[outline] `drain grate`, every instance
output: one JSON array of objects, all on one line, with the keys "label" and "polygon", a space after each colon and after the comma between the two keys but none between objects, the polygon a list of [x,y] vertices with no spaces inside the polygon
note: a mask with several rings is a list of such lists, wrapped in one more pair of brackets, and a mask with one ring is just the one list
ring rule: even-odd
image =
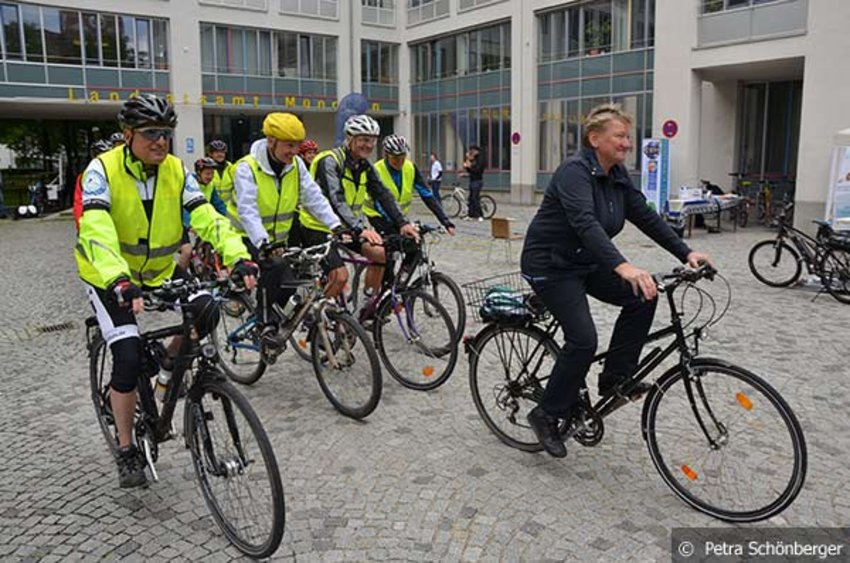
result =
[{"label": "drain grate", "polygon": [[40,326],[35,327],[36,332],[40,334],[45,334],[58,332],[68,330],[75,328],[75,323],[71,321],[50,325]]}]

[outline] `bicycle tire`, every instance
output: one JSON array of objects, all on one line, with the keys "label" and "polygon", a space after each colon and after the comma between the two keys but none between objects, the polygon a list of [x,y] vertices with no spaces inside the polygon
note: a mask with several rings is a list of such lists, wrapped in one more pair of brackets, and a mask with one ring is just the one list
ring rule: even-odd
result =
[{"label": "bicycle tire", "polygon": [[495,201],[491,196],[487,195],[480,195],[480,206],[482,213],[482,217],[485,219],[491,219],[495,214],[497,210],[497,205]]},{"label": "bicycle tire", "polygon": [[818,270],[821,277],[822,283],[829,294],[838,301],[845,304],[850,304],[850,253],[841,249],[833,248],[825,253]]},{"label": "bicycle tire", "polygon": [[111,354],[105,341],[99,333],[92,341],[90,356],[90,380],[91,396],[99,426],[104,436],[108,448],[113,455],[117,455],[118,450],[117,431],[111,409],[109,397],[111,378]]},{"label": "bicycle tire", "polygon": [[[363,419],[373,412],[379,403],[382,392],[382,377],[380,363],[377,353],[365,329],[348,314],[326,309],[325,313],[334,326],[328,328],[328,335],[336,359],[340,364],[342,376],[338,378],[329,377],[328,363],[322,336],[318,332],[318,321],[311,331],[311,360],[320,388],[332,405],[343,415],[356,419]],[[369,374],[362,378],[368,389],[366,393],[357,392],[356,396],[364,398],[353,405],[344,400],[340,391],[345,388],[361,387],[351,375],[351,368],[359,364],[365,364]],[[359,350],[366,355],[365,362],[354,356],[354,350]],[[344,351],[345,357],[338,353]]]},{"label": "bicycle tire", "polygon": [[[712,358],[699,358],[691,362],[692,375],[690,393],[685,382],[686,375],[678,365],[665,373],[656,383],[644,403],[642,427],[651,459],[665,483],[686,503],[701,512],[728,522],[757,522],[779,514],[793,502],[804,484],[807,464],[806,444],[802,430],[792,410],[778,392],[760,377],[736,365]],[[792,454],[783,456],[777,443],[791,445]],[[659,427],[674,435],[659,441]],[[707,430],[703,430],[693,414],[696,408]],[[725,486],[731,489],[727,494],[713,492],[715,486],[720,489]],[[735,461],[744,461],[733,472],[730,466]],[[771,421],[782,423],[765,429]],[[736,482],[728,483],[729,475],[733,475]],[[706,438],[706,433],[712,437],[714,444]],[[767,495],[759,490],[764,485]]]},{"label": "bicycle tire", "polygon": [[[537,405],[544,391],[536,375],[542,371],[548,376],[559,352],[557,344],[542,331],[536,327],[517,326],[513,327],[490,324],[473,339],[469,352],[469,379],[471,394],[477,410],[487,427],[501,441],[511,447],[528,452],[538,452],[543,449],[526,418],[529,411]],[[531,374],[524,372],[523,365],[532,366]],[[512,360],[517,360],[517,366],[512,365]]]},{"label": "bicycle tire", "polygon": [[458,284],[448,275],[438,271],[432,271],[429,276],[430,278],[430,284],[422,284],[421,289],[434,296],[440,304],[444,306],[453,322],[455,330],[455,341],[459,343],[465,332],[467,315],[464,296]]},{"label": "bicycle tire", "polygon": [[459,198],[453,194],[442,196],[442,197],[440,202],[446,215],[450,218],[457,218],[461,213],[463,205]]},{"label": "bicycle tire", "polygon": [[297,356],[303,360],[310,362],[311,360],[309,337],[305,335],[298,334],[298,331],[292,334],[289,339],[289,346],[295,351]]},{"label": "bicycle tire", "polygon": [[[253,302],[245,294],[237,293],[225,296],[220,302],[220,320],[211,334],[211,339],[218,353],[220,360],[219,364],[229,379],[241,384],[251,385],[257,382],[268,368],[260,353],[258,328],[249,326],[255,309]],[[236,329],[246,326],[246,330],[236,333]]]},{"label": "bicycle tire", "polygon": [[[749,269],[759,281],[771,287],[787,287],[799,280],[802,273],[802,266],[800,257],[797,251],[785,242],[772,239],[756,243],[750,251],[748,258]],[[795,264],[786,272],[776,272],[777,277],[771,277],[771,269],[778,269],[780,262],[786,265]]]},{"label": "bicycle tire", "polygon": [[[395,304],[391,298],[385,298],[378,307],[373,324],[373,339],[382,363],[393,378],[406,388],[422,391],[433,390],[445,383],[453,373],[457,361],[458,345],[453,323],[447,311],[432,295],[418,289],[405,291],[396,295],[399,300]],[[423,329],[425,318],[434,320],[434,328]],[[412,366],[402,366],[400,362],[411,358]],[[390,331],[397,325],[400,332],[393,335]],[[422,304],[422,312],[417,311],[418,302]],[[395,309],[399,304],[404,311],[403,320],[401,310]]]},{"label": "bicycle tire", "polygon": [[[258,417],[246,398],[222,376],[212,379],[208,376],[190,389],[184,412],[184,434],[202,494],[218,526],[233,545],[243,553],[253,558],[265,558],[274,553],[281,543],[285,525],[285,499],[277,461],[269,439]],[[247,509],[255,513],[262,511],[263,519],[268,518],[270,523],[252,537],[246,537],[251,530],[245,528],[252,525],[246,518],[232,519],[232,509],[223,505],[233,499],[238,509]],[[237,499],[236,480],[245,477],[246,499]],[[220,479],[226,494],[215,494]],[[212,433],[217,431],[223,436],[217,443]],[[260,466],[265,472],[265,476],[258,474]],[[246,424],[240,428],[238,417]],[[268,481],[268,489],[262,486],[263,481]],[[268,498],[260,498],[264,491]]]}]

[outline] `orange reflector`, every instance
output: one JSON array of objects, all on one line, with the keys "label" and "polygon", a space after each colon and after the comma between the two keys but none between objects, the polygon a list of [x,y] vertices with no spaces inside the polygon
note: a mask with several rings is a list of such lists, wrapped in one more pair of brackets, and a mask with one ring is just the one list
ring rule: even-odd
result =
[{"label": "orange reflector", "polygon": [[421,370],[424,377],[429,377],[433,376],[435,371],[433,366],[427,366]]},{"label": "orange reflector", "polygon": [[682,465],[681,468],[682,471],[689,480],[695,481],[699,478],[698,477],[697,473],[692,470],[688,465]]},{"label": "orange reflector", "polygon": [[394,307],[394,311],[396,314],[400,314],[404,309],[404,305],[403,303],[399,303]]},{"label": "orange reflector", "polygon": [[736,400],[741,406],[747,410],[751,410],[753,408],[753,404],[746,395],[742,392],[738,392],[736,395]]},{"label": "orange reflector", "polygon": [[303,349],[306,349],[307,347],[307,341],[304,339],[302,339],[298,341],[298,345]]}]

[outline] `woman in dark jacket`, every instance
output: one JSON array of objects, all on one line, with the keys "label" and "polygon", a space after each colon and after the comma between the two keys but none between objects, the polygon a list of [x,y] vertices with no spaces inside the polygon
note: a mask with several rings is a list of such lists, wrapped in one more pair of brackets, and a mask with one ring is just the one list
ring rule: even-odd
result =
[{"label": "woman in dark jacket", "polygon": [[[562,327],[565,339],[540,404],[528,414],[528,421],[547,452],[556,457],[565,457],[566,449],[558,431],[558,419],[567,418],[578,398],[597,346],[597,336],[586,295],[622,308],[608,349],[623,347],[609,355],[599,379],[600,393],[616,392],[619,383],[635,372],[641,350],[652,323],[656,305],[656,286],[650,273],[629,263],[610,240],[622,230],[626,219],[681,261],[696,267],[700,261],[710,261],[709,255],[692,251],[647,204],[644,196],[633,184],[623,163],[632,147],[628,132],[633,119],[614,104],[605,104],[592,109],[585,122],[582,152],[559,166],[546,190],[544,199],[527,232],[521,262],[522,273]],[[648,386],[644,385],[630,393],[646,392]]]}]

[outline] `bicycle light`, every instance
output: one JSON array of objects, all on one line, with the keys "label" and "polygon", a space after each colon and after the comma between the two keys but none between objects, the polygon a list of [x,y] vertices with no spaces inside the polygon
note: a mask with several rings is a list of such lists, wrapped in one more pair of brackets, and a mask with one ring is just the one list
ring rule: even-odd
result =
[{"label": "bicycle light", "polygon": [[201,348],[201,352],[204,358],[209,360],[213,360],[217,357],[217,353],[216,349],[213,344],[209,343],[205,343]]}]

